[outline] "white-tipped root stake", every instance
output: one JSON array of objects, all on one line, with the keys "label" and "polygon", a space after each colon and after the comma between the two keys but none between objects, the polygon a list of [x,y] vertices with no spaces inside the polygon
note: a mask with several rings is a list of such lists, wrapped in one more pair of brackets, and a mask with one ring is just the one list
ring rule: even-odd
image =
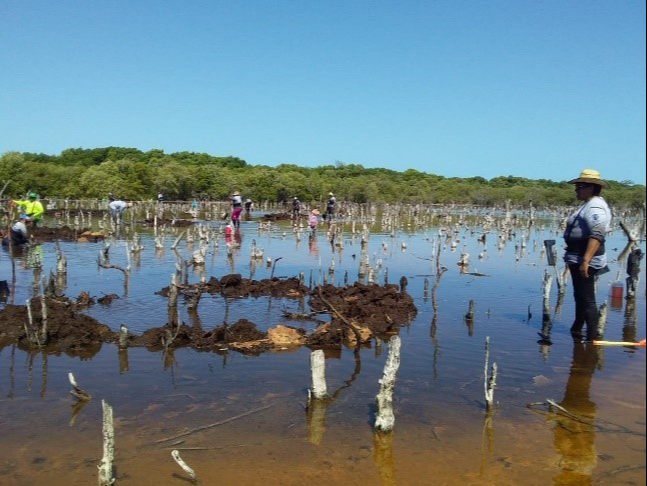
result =
[{"label": "white-tipped root stake", "polygon": [[312,398],[317,399],[327,398],[327,387],[325,375],[325,358],[323,350],[316,350],[311,353],[310,357],[311,371],[312,387],[310,391]]},{"label": "white-tipped root stake", "polygon": [[393,430],[395,419],[393,411],[392,402],[393,393],[396,379],[396,375],[400,364],[400,338],[397,336],[392,336],[389,341],[389,349],[382,377],[379,381],[380,385],[380,391],[376,397],[377,413],[375,425],[376,429],[384,432]]},{"label": "white-tipped root stake", "polygon": [[128,347],[128,335],[129,331],[127,327],[123,324],[120,325],[119,340],[119,346],[120,348],[124,348]]},{"label": "white-tipped root stake", "polygon": [[196,480],[196,476],[194,470],[189,466],[186,463],[180,456],[178,450],[172,450],[171,454],[176,463],[190,476],[192,480]]},{"label": "white-tipped root stake", "polygon": [[487,409],[490,410],[493,404],[494,400],[494,391],[496,384],[497,371],[497,367],[496,363],[492,363],[492,371],[491,376],[488,376],[489,347],[489,336],[487,336],[485,343],[485,356],[484,379],[484,388],[486,404]]},{"label": "white-tipped root stake", "polygon": [[114,438],[113,415],[112,407],[111,407],[102,399],[103,415],[103,456],[100,465],[98,466],[99,472],[98,485],[103,486],[112,485],[115,480],[113,473],[114,449]]},{"label": "white-tipped root stake", "polygon": [[86,392],[77,385],[74,375],[70,371],[68,374],[68,378],[73,388],[70,392],[74,397],[82,401],[86,401],[91,399],[91,395]]},{"label": "white-tipped root stake", "polygon": [[545,271],[543,281],[543,320],[550,320],[550,294],[553,278],[547,271]]}]

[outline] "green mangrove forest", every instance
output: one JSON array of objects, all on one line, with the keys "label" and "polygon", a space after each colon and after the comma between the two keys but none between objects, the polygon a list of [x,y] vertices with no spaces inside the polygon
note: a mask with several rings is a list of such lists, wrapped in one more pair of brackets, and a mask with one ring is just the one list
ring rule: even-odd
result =
[{"label": "green mangrove forest", "polygon": [[[487,179],[480,177],[458,178],[435,175],[431,166],[427,172],[410,169],[399,171],[338,162],[333,165],[302,167],[291,164],[281,164],[274,167],[263,165],[251,165],[234,156],[213,156],[205,153],[181,152],[167,154],[156,149],[145,152],[134,148],[107,147],[91,149],[69,148],[56,155],[10,152],[0,155],[0,191],[4,198],[17,196],[34,190],[44,198],[57,196],[73,199],[104,198],[110,192],[123,199],[132,200],[154,199],[161,192],[167,201],[186,201],[194,199],[225,200],[234,190],[256,202],[282,202],[296,196],[303,201],[323,201],[331,191],[341,200],[356,203],[465,204],[483,206],[503,206],[506,202],[516,205],[532,205],[536,208],[574,204],[574,190],[567,181],[535,180],[509,175]],[[615,207],[638,208],[646,202],[645,186],[628,181],[609,181],[611,187],[602,194]],[[574,178],[582,168],[573,166],[569,172]]]}]

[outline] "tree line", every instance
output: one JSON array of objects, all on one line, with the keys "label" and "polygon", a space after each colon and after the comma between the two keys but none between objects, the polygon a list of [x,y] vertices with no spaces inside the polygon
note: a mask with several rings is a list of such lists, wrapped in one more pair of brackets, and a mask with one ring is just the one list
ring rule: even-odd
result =
[{"label": "tree line", "polygon": [[[36,190],[42,197],[53,196],[73,199],[104,198],[110,192],[126,200],[152,200],[161,192],[167,200],[186,201],[194,199],[226,200],[235,190],[254,201],[282,202],[296,196],[303,201],[323,201],[331,191],[341,200],[357,203],[469,204],[483,206],[502,206],[508,201],[515,205],[532,205],[538,208],[559,205],[572,205],[575,200],[573,188],[567,181],[535,180],[510,175],[487,179],[480,177],[461,178],[447,177],[411,169],[401,171],[337,162],[333,165],[302,167],[291,164],[281,164],[275,167],[248,164],[242,159],[231,156],[224,157],[192,152],[165,153],[157,148],[146,152],[132,148],[108,147],[91,149],[72,148],[55,155],[13,152],[6,152],[0,156],[0,187],[5,186],[4,196],[14,196]],[[626,181],[609,181],[610,187],[602,193],[610,204],[617,207],[642,207],[646,199],[645,186]]]}]

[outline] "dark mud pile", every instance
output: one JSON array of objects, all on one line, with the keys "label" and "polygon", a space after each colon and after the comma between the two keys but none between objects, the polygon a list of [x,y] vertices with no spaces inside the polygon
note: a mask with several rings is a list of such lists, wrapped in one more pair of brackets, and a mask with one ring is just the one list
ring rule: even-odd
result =
[{"label": "dark mud pile", "polygon": [[[93,305],[110,305],[117,295],[109,295],[96,299],[83,292],[75,299],[52,295],[44,297],[46,306],[43,314],[43,296],[30,300],[31,324],[26,306],[6,305],[0,310],[0,347],[17,344],[19,348],[73,356],[92,357],[105,342],[124,347],[146,347],[153,351],[186,347],[208,351],[220,351],[231,349],[244,353],[255,354],[274,349],[299,346],[320,349],[360,346],[374,339],[385,339],[398,332],[400,327],[408,324],[417,312],[412,298],[397,285],[356,284],[343,287],[326,285],[310,290],[298,278],[255,280],[248,280],[236,274],[218,278],[213,277],[205,283],[177,287],[177,301],[183,299],[190,311],[198,313],[200,296],[204,293],[221,295],[232,300],[268,296],[291,299],[306,299],[311,311],[307,314],[285,315],[286,321],[312,320],[320,324],[309,334],[304,328],[279,323],[265,331],[259,330],[253,322],[243,319],[231,324],[225,323],[210,330],[194,325],[172,322],[177,313],[170,307],[168,321],[139,335],[121,334],[85,314],[84,310]],[[167,303],[173,289],[166,287],[157,292]]]},{"label": "dark mud pile", "polygon": [[97,231],[92,231],[87,228],[76,229],[66,226],[62,226],[60,227],[38,227],[31,229],[30,233],[35,243],[57,241],[95,241],[105,239],[105,234]]},{"label": "dark mud pile", "polygon": [[156,225],[160,227],[163,226],[186,227],[189,227],[196,224],[197,220],[193,219],[175,219],[157,218],[157,220],[153,219],[144,219],[141,223],[145,226],[151,227]]}]

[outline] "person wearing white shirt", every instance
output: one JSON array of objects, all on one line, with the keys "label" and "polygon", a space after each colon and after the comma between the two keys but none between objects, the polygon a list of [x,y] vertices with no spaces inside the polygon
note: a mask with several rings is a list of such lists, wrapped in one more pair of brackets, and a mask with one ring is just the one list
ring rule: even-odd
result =
[{"label": "person wearing white shirt", "polygon": [[109,207],[111,212],[112,219],[115,224],[120,224],[122,219],[122,215],[126,208],[127,208],[131,205],[120,199],[117,199],[109,203]]}]

